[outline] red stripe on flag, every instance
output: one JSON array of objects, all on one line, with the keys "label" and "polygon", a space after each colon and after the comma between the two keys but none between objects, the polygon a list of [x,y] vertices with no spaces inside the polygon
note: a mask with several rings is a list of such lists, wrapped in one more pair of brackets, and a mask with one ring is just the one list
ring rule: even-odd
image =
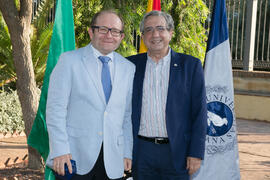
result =
[{"label": "red stripe on flag", "polygon": [[161,9],[161,5],[160,0],[153,0],[153,5],[152,10],[156,10],[160,11]]}]

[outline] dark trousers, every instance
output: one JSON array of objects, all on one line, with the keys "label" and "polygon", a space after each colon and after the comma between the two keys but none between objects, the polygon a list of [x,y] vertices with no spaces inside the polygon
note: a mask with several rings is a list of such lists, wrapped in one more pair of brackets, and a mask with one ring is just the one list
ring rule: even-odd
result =
[{"label": "dark trousers", "polygon": [[189,176],[187,171],[185,171],[181,173],[180,172],[175,170],[171,153],[170,146],[169,144],[157,144],[140,139],[138,139],[137,158],[136,162],[133,165],[133,176],[134,180],[189,180]]},{"label": "dark trousers", "polygon": [[[85,174],[86,175],[81,175],[75,174],[72,178],[72,180],[123,180],[123,178],[114,179],[110,179],[107,175],[105,169],[103,157],[103,145],[102,145],[98,158],[94,166],[89,173]],[[57,178],[56,180],[58,180]]]}]

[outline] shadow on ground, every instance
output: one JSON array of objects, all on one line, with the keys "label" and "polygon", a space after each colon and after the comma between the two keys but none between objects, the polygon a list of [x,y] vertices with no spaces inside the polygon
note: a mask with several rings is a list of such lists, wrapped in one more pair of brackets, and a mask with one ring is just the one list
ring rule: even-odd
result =
[{"label": "shadow on ground", "polygon": [[18,165],[18,164],[15,166],[7,167],[4,169],[0,169],[0,180],[43,180],[44,178],[44,173],[38,170],[33,170],[26,167],[24,166],[26,165]]}]

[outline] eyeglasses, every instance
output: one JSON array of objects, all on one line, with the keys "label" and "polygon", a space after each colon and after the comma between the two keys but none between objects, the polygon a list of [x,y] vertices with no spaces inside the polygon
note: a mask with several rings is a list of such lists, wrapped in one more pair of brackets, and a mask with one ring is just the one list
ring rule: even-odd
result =
[{"label": "eyeglasses", "polygon": [[157,26],[155,27],[148,27],[144,28],[143,32],[141,33],[145,34],[149,34],[154,32],[154,30],[159,31],[157,32],[162,33],[166,30],[168,29],[164,26]]},{"label": "eyeglasses", "polygon": [[119,37],[123,32],[123,31],[113,28],[109,28],[105,26],[91,26],[92,29],[98,29],[98,32],[102,34],[106,34],[110,31],[112,36],[117,37]]}]

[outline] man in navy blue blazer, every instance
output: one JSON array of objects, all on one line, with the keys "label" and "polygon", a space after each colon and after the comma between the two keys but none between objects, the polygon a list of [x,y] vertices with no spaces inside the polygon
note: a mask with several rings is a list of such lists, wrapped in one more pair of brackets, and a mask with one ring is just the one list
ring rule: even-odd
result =
[{"label": "man in navy blue blazer", "polygon": [[191,174],[195,173],[200,167],[201,161],[204,156],[206,131],[207,127],[207,114],[205,89],[203,69],[200,60],[188,55],[174,52],[168,45],[172,37],[174,26],[173,18],[169,14],[159,11],[151,11],[145,15],[141,23],[140,28],[143,40],[147,48],[147,53],[140,54],[128,57],[136,66],[133,88],[132,117],[134,142],[133,151],[133,175],[135,180],[188,180]]}]

